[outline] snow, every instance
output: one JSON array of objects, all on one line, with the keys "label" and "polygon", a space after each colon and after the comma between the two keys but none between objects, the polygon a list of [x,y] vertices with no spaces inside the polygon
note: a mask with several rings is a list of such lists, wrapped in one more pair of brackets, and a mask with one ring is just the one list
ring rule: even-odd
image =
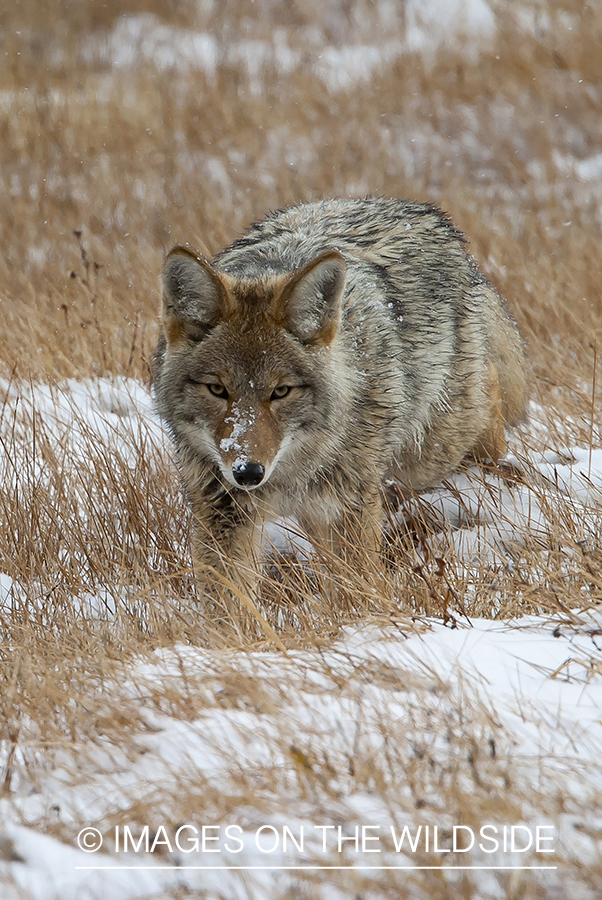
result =
[{"label": "snow", "polygon": [[426,3],[422,0],[408,0],[406,5],[407,27],[407,42],[409,49],[432,52],[444,43],[457,43],[458,38],[464,37],[472,40],[489,41],[495,33],[495,17],[490,5],[482,0],[430,0]]},{"label": "snow", "polygon": [[[262,90],[264,72],[271,67],[282,75],[307,68],[309,56],[315,74],[331,93],[349,89],[383,71],[402,55],[415,51],[431,55],[446,43],[463,43],[467,53],[474,54],[490,42],[495,32],[495,17],[489,4],[483,0],[408,0],[405,11],[406,42],[380,40],[377,44],[361,42],[339,45],[329,44],[323,34],[308,33],[298,46],[288,45],[286,32],[275,28],[270,40],[251,39],[220,42],[213,34],[168,25],[150,13],[122,15],[108,36],[102,39],[89,38],[82,53],[88,63],[98,58],[119,70],[144,62],[158,69],[199,70],[211,79],[222,62],[244,68],[252,95],[258,96]],[[385,33],[390,11],[382,0],[377,6],[376,19]]]},{"label": "snow", "polygon": [[[415,720],[415,707],[427,701],[433,713],[442,701],[437,689],[467,697],[480,695],[495,721],[506,730],[515,746],[515,777],[532,764],[557,766],[557,778],[565,781],[565,789],[579,790],[602,782],[597,760],[602,739],[602,680],[589,678],[582,664],[596,648],[595,632],[600,632],[600,617],[584,616],[579,627],[565,626],[556,637],[556,625],[535,618],[510,624],[473,620],[468,627],[451,629],[430,621],[428,631],[401,639],[393,629],[353,627],[323,658],[313,652],[295,653],[286,660],[275,654],[251,654],[231,661],[232,668],[264,679],[275,698],[278,684],[287,683],[286,701],[275,713],[209,708],[199,719],[183,722],[154,716],[154,734],[144,737],[145,753],[128,771],[128,780],[142,788],[174,778],[174,771],[192,771],[217,783],[227,776],[233,761],[239,770],[268,764],[280,768],[291,764],[283,753],[274,753],[274,743],[281,732],[298,735],[311,732],[313,753],[328,752],[333,763],[353,744],[361,716],[364,742],[369,742],[375,755],[383,751],[383,725]],[[221,866],[336,865],[412,865],[415,861],[407,843],[399,854],[373,844],[348,844],[349,852],[340,854],[339,825],[342,835],[353,836],[356,827],[379,843],[395,824],[383,797],[355,792],[343,800],[345,826],[340,826],[340,813],[330,821],[308,817],[305,810],[259,816],[246,809],[246,823],[197,821],[176,838],[174,829],[166,828],[161,837],[175,851],[166,858],[143,853],[86,854],[23,826],[9,825],[5,830],[25,863],[8,863],[17,885],[44,900],[105,896],[112,897],[158,896],[185,883],[189,889],[224,890],[229,897],[246,896],[236,870],[226,871]],[[157,662],[140,664],[123,688],[143,695],[146,685],[174,687],[176,672],[190,678],[224,668],[223,660],[188,647],[155,653]],[[408,690],[369,686],[362,693],[340,698],[325,672],[351,672],[370,663],[386,664],[409,678]],[[96,808],[86,803],[89,815],[113,817],[120,788],[106,789],[111,776],[101,771],[91,775],[87,787]],[[266,871],[248,870],[246,882],[255,897],[279,897],[278,888]],[[518,853],[476,858],[480,864],[519,865],[526,861]],[[46,803],[59,799],[64,810],[69,808],[69,792],[61,784],[60,797],[50,777]],[[299,853],[291,839],[285,852],[281,846],[284,825],[297,840],[305,835],[304,851]],[[205,825],[205,852],[195,850],[193,840]],[[542,854],[528,857],[528,864],[552,865]],[[149,869],[115,871],[107,867],[127,864]],[[536,822],[550,830],[541,833],[559,839],[549,822]],[[517,822],[526,838],[534,823]],[[431,833],[443,816],[435,811],[431,818]],[[19,805],[25,816],[32,803],[25,798]],[[381,854],[376,862],[367,852],[378,849]],[[186,866],[217,867],[190,871]],[[440,854],[427,861],[441,865]]]},{"label": "snow", "polygon": [[556,151],[553,155],[554,163],[563,175],[571,175],[584,182],[588,182],[592,181],[597,182],[602,178],[602,154],[596,154],[590,157],[582,159],[576,159],[570,156],[565,156]]},{"label": "snow", "polygon": [[[136,711],[140,717],[129,747],[102,738],[92,746],[46,750],[38,785],[28,780],[28,761],[17,748],[12,792],[0,796],[0,900],[93,900],[203,896],[212,900],[380,897],[378,866],[446,863],[444,853],[413,854],[407,841],[398,853],[390,843],[340,850],[337,830],[348,836],[365,827],[380,838],[406,825],[413,836],[478,822],[453,819],[438,790],[446,777],[455,780],[458,793],[477,799],[466,748],[490,748],[485,791],[501,806],[493,827],[552,828],[555,855],[476,851],[466,861],[478,865],[555,864],[585,869],[599,864],[602,730],[602,614],[587,602],[601,594],[593,580],[581,610],[504,621],[453,615],[447,623],[426,617],[394,623],[357,623],[325,649],[221,654],[183,643],[136,661],[114,682],[90,687],[91,711]],[[493,44],[496,7],[482,0],[407,0],[405,41],[386,40],[386,15],[397,16],[395,2],[381,0],[373,5],[382,34],[334,44],[318,30],[311,41],[297,40],[278,28],[265,40],[221,40],[213,34],[168,25],[152,14],[123,14],[106,37],[87,39],[82,55],[125,71],[141,64],[159,69],[196,70],[213,80],[222,62],[245,70],[252,95],[261,96],[266,73],[310,72],[334,95],[379,75],[411,52],[433,57],[448,42],[460,43],[467,56]],[[436,527],[416,553],[418,565],[452,558],[458,576],[470,580],[483,566],[512,568],[518,548],[547,541],[549,514],[562,508],[585,546],[598,545],[602,531],[602,452],[598,425],[593,448],[569,446],[513,455],[506,462],[521,476],[514,480],[465,470],[420,497]],[[130,378],[68,380],[55,386],[0,381],[0,439],[9,435],[15,456],[0,451],[0,478],[10,490],[25,469],[39,485],[50,477],[35,460],[31,423],[37,415],[58,452],[88,472],[98,451],[135,469],[141,453],[156,472],[170,459],[170,445],[145,387]],[[481,177],[491,177],[473,111],[468,105],[458,137],[442,137],[426,122],[414,133],[403,120],[390,134],[409,176],[424,157],[455,159],[455,140],[468,148]],[[602,175],[602,154],[579,150],[552,155],[558,182],[589,202]],[[113,836],[116,823],[123,833],[136,801],[149,806],[150,843],[164,837],[168,852],[117,852]],[[293,554],[311,565],[314,550],[294,520],[281,520],[267,527],[264,541],[275,553]],[[229,171],[248,162],[236,149],[220,157],[181,151],[182,166],[206,167],[211,184],[225,195],[231,190]],[[361,887],[348,888],[331,871],[305,891],[282,866],[371,866]],[[110,624],[117,605],[108,586],[72,599],[75,608]],[[294,145],[285,127],[270,132],[270,148],[292,165],[315,156],[312,140]],[[172,797],[189,793],[200,805],[181,841],[168,821]],[[26,585],[0,571],[0,618],[12,615],[24,601]],[[473,896],[491,900],[521,893],[520,880],[505,884],[483,870]],[[542,875],[540,896],[595,897],[577,881],[558,892],[555,872]],[[546,9],[517,9],[522,28],[538,36],[551,26]],[[221,449],[240,449],[251,423],[237,410]],[[82,852],[75,835],[86,826],[101,826],[105,842],[98,852]],[[494,98],[491,108],[501,135],[509,130],[516,111],[510,103]],[[241,800],[226,813],[202,802],[206,786],[224,798]],[[520,807],[506,809],[506,775],[524,801]],[[569,539],[559,550],[570,572],[575,548]],[[6,189],[14,197],[26,190],[13,172]],[[191,703],[186,715],[172,711],[173,697]],[[17,95],[3,90],[0,105],[8,112]],[[45,248],[28,248],[31,261],[44,262]],[[150,186],[137,181],[131,190],[142,200]],[[350,773],[351,762],[370,773],[363,781]],[[52,103],[68,102],[58,88],[51,89]],[[80,498],[82,522],[93,507],[84,498]],[[546,442],[545,426],[534,424],[531,432]],[[109,91],[111,75],[99,77],[100,91]],[[366,194],[370,187],[359,181],[349,192]],[[543,163],[528,163],[536,183]],[[206,851],[195,850],[193,837],[204,838]],[[296,851],[294,840],[305,835],[304,851]],[[267,185],[272,177],[267,170],[257,175]],[[546,801],[561,796],[564,810]],[[0,744],[2,766],[10,749]],[[398,518],[415,509],[409,501]]]},{"label": "snow", "polygon": [[[381,866],[442,865],[446,858],[432,849],[454,825],[468,829],[474,822],[453,821],[437,799],[437,787],[425,785],[428,814],[395,813],[405,789],[384,773],[392,741],[402,760],[428,753],[444,768],[457,753],[446,732],[488,733],[498,759],[508,759],[514,783],[562,792],[576,803],[584,815],[557,817],[527,802],[513,820],[505,813],[489,825],[523,828],[513,836],[534,837],[536,826],[549,826],[555,849],[561,841],[584,866],[595,857],[591,835],[601,825],[591,798],[602,788],[599,760],[602,743],[602,615],[587,608],[562,616],[528,616],[511,621],[452,617],[447,625],[431,618],[388,625],[366,623],[347,628],[329,649],[221,654],[186,645],[161,650],[131,666],[118,683],[104,685],[99,699],[108,710],[134,703],[145,726],[136,735],[134,751],[102,741],[76,763],[62,750],[34,793],[23,788],[0,800],[0,835],[11,852],[0,853],[0,877],[6,877],[5,900],[25,896],[41,900],[175,896],[178,890],[205,890],[208,897],[275,899],[286,894],[296,871],[282,866],[359,866],[376,891]],[[422,497],[442,530],[431,539],[433,549],[451,545],[468,572],[484,562],[511,565],[511,548],[531,536],[544,536],[550,505],[566,497],[591,532],[583,539],[597,540],[602,482],[602,450],[576,447],[510,458],[508,464],[525,473],[514,481],[469,469]],[[145,387],[127,379],[91,379],[52,386],[2,383],[6,399],[1,427],[17,436],[26,457],[33,411],[41,415],[51,437],[76,459],[94,443],[124,455],[132,466],[141,447],[160,464],[168,444]],[[177,838],[173,826],[157,830],[169,795],[202,782],[231,792],[240,779],[256,780],[263,771],[276,782],[266,802],[247,797],[230,819],[204,811]],[[114,825],[99,852],[85,852],[50,835],[43,824],[55,816],[75,833],[86,826],[117,822],[122,846],[131,803],[147,799],[149,791],[157,796],[149,840],[158,842],[155,852],[115,850]],[[471,865],[552,865],[545,854],[480,850],[478,829]],[[311,560],[312,550],[292,520],[271,525],[266,538],[275,547]],[[301,803],[295,787],[317,760],[328,760],[324,785],[331,799],[329,812],[308,794]],[[172,697],[189,691],[203,702],[185,719],[157,708],[149,699],[156,693]],[[381,790],[360,788],[349,774],[349,759],[369,759],[384,780]],[[231,679],[249,679],[260,691],[262,702],[229,701]],[[415,840],[420,826],[421,858],[407,844],[397,853],[389,837],[392,826],[398,838],[404,824]],[[6,615],[22,587],[0,572],[0,605]],[[479,883],[487,897],[504,897],[491,872],[482,871]],[[316,898],[346,897],[347,891],[325,883]],[[101,593],[82,601],[110,616]],[[458,774],[458,789],[473,792],[467,772]],[[427,826],[430,850],[423,850]],[[294,846],[304,835],[303,852]]]},{"label": "snow", "polygon": [[34,415],[40,416],[48,433],[54,437],[57,446],[61,446],[76,457],[84,457],[91,433],[99,445],[124,458],[134,462],[137,449],[148,439],[157,446],[167,444],[164,431],[155,412],[150,394],[142,385],[132,379],[116,377],[112,379],[71,379],[56,385],[17,383],[0,378],[0,397],[6,398],[6,407],[18,410],[13,434],[25,442],[30,440],[31,421]]},{"label": "snow", "polygon": [[8,599],[12,594],[13,582],[12,578],[6,574],[0,573],[0,604],[4,605]]},{"label": "snow", "polygon": [[[456,555],[469,566],[503,560],[506,553],[513,547],[524,546],[526,541],[537,539],[547,542],[548,523],[551,507],[570,497],[573,520],[582,522],[582,539],[594,539],[602,524],[601,514],[591,514],[591,507],[599,506],[602,499],[602,450],[577,447],[560,451],[547,451],[519,459],[509,455],[507,463],[530,482],[489,479],[483,480],[471,470],[456,474],[447,480],[444,487],[422,494],[419,502],[428,504],[431,514],[438,513],[444,529],[429,542],[434,555],[443,555],[446,541],[451,543]],[[410,501],[399,514],[401,518],[415,506]]]},{"label": "snow", "polygon": [[[110,60],[113,66],[118,68],[129,66],[141,62],[150,62],[159,69],[192,67],[203,70],[210,76],[215,74],[219,57],[219,47],[215,38],[208,34],[196,32],[163,24],[153,14],[144,13],[136,15],[122,15],[102,48],[101,55]],[[90,40],[84,49],[84,56],[91,59],[97,51],[96,41]]]},{"label": "snow", "polygon": [[222,439],[220,443],[220,450],[226,453],[233,451],[239,451],[239,455],[235,463],[243,464],[251,458],[251,449],[249,440],[246,436],[248,431],[251,430],[255,422],[255,414],[252,409],[243,407],[240,403],[234,403],[231,410],[232,414],[223,421],[228,424],[232,425],[231,434],[227,437]]}]

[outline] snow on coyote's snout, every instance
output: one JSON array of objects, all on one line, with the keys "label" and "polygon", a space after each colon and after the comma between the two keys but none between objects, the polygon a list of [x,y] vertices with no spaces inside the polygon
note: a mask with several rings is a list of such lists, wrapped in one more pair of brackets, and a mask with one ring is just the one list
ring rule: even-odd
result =
[{"label": "snow on coyote's snout", "polygon": [[173,247],[163,267],[163,334],[156,352],[155,389],[159,411],[172,432],[194,516],[194,558],[203,591],[220,598],[227,580],[252,592],[260,569],[261,528],[265,520],[290,513],[338,552],[355,545],[359,554],[377,555],[381,541],[382,509],[379,490],[384,477],[394,477],[410,488],[425,488],[448,474],[469,452],[496,459],[505,449],[503,425],[514,423],[523,413],[526,391],[525,364],[521,339],[498,294],[465,252],[463,238],[443,213],[429,206],[394,199],[335,200],[299,205],[272,213],[210,262],[188,246]]}]

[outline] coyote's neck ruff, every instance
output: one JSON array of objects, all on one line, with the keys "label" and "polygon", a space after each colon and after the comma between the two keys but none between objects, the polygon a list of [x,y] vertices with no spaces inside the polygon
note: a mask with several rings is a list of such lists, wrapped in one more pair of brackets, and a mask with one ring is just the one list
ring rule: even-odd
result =
[{"label": "coyote's neck ruff", "polygon": [[215,598],[227,580],[251,591],[260,566],[259,537],[265,518],[292,513],[336,550],[346,543],[377,556],[383,527],[380,488],[384,476],[394,477],[410,488],[424,488],[445,476],[470,452],[495,459],[505,450],[503,426],[519,419],[525,404],[525,366],[521,339],[498,294],[465,252],[464,240],[444,214],[434,208],[401,200],[335,200],[301,205],[272,213],[210,262],[188,246],[174,246],[163,268],[163,335],[157,351],[155,386],[158,407],[174,438],[195,520],[194,554],[203,588]]}]

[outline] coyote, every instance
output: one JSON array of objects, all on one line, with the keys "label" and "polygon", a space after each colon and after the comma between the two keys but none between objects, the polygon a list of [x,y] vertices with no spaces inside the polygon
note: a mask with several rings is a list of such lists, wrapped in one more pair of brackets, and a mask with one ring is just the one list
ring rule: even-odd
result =
[{"label": "coyote", "polygon": [[365,561],[378,559],[382,527],[381,485],[389,477],[411,490],[430,487],[458,466],[467,455],[496,460],[505,452],[504,427],[522,418],[526,397],[526,366],[521,338],[499,295],[465,251],[465,240],[442,211],[428,205],[390,199],[336,199],[293,206],[270,214],[210,261],[185,244],[173,247],[163,266],[163,331],[155,358],[155,391],[158,409],[172,433],[194,517],[193,555],[202,590],[212,598],[230,590],[252,597],[261,569],[261,526],[274,517],[291,515],[335,552],[356,548]]}]

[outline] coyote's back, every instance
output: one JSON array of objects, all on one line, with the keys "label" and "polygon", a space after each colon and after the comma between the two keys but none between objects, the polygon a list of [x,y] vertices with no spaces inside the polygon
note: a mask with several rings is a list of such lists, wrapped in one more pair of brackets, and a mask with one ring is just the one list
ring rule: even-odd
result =
[{"label": "coyote's back", "polygon": [[349,522],[362,531],[361,545],[377,553],[381,529],[380,484],[390,474],[412,488],[424,488],[446,475],[469,453],[496,459],[505,449],[503,427],[521,417],[526,397],[525,364],[521,338],[500,297],[465,252],[463,238],[439,209],[402,200],[334,200],[300,205],[272,213],[210,262],[186,246],[175,247],[166,258],[163,274],[163,336],[157,352],[156,393],[159,410],[173,433],[196,522],[195,552],[200,568],[209,565],[250,587],[256,577],[260,530],[266,518],[291,512],[335,546],[349,538]]}]

